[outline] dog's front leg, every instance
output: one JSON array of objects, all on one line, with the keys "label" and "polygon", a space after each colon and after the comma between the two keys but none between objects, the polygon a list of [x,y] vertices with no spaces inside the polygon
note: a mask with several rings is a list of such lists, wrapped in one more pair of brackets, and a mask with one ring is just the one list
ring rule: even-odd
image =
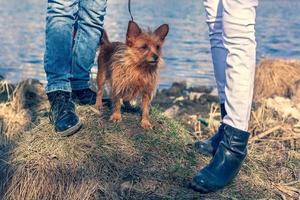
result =
[{"label": "dog's front leg", "polygon": [[112,98],[113,102],[113,113],[110,118],[110,120],[114,122],[118,122],[122,121],[121,110],[121,99],[118,97],[114,97]]},{"label": "dog's front leg", "polygon": [[148,129],[153,127],[152,126],[149,120],[149,111],[151,100],[151,95],[149,94],[143,94],[142,99],[142,116],[141,125],[144,129]]},{"label": "dog's front leg", "polygon": [[100,63],[97,65],[99,65],[98,69],[97,78],[97,83],[98,89],[96,98],[96,102],[95,107],[96,105],[96,109],[100,110],[101,109],[103,105],[102,100],[104,87],[106,79],[105,74],[104,66],[100,67]]}]

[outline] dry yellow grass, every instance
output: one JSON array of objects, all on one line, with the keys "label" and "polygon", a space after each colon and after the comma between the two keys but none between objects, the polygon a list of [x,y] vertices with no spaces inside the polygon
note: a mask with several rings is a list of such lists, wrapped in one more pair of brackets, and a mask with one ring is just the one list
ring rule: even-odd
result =
[{"label": "dry yellow grass", "polygon": [[[0,81],[0,90],[9,95],[11,101],[0,103],[0,120],[2,117],[2,122],[3,124],[2,129],[6,134],[7,137],[11,138],[23,131],[29,130],[31,123],[35,121],[35,118],[39,115],[41,111],[46,109],[48,104],[47,105],[46,96],[43,90],[43,86],[38,80],[29,79],[20,83],[15,87],[10,85],[5,81]],[[15,88],[11,94],[3,91],[10,91],[10,88]]]},{"label": "dry yellow grass", "polygon": [[261,99],[268,98],[274,95],[283,96],[287,96],[289,88],[297,81],[300,80],[300,61],[298,60],[271,59],[263,59],[257,67],[256,74],[255,94],[254,97],[256,101]]}]

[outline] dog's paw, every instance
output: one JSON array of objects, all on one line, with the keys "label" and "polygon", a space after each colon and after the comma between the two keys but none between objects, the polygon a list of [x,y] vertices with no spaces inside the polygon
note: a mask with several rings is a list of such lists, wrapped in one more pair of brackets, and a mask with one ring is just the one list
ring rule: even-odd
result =
[{"label": "dog's paw", "polygon": [[150,120],[142,120],[141,122],[141,126],[145,129],[152,129],[152,124],[148,121]]},{"label": "dog's paw", "polygon": [[95,107],[99,112],[103,107],[102,103],[97,103],[96,102]]},{"label": "dog's paw", "polygon": [[122,117],[120,113],[113,113],[110,118],[111,121],[116,122],[121,122],[122,121]]},{"label": "dog's paw", "polygon": [[96,100],[95,107],[97,110],[101,110],[103,106],[102,99],[100,98],[101,99],[97,98]]}]

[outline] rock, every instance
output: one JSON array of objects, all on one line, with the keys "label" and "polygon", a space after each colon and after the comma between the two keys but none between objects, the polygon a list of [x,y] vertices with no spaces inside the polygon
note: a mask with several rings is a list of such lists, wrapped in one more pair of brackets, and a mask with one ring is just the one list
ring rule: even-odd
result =
[{"label": "rock", "polygon": [[217,88],[214,88],[210,93],[209,95],[211,96],[218,97],[218,92]]},{"label": "rock", "polygon": [[187,88],[186,82],[174,82],[170,88],[168,89],[161,90],[163,91],[161,92],[170,97],[171,96],[178,97],[184,95],[185,91]]},{"label": "rock", "polygon": [[175,98],[174,103],[178,102],[183,101],[185,100],[184,96],[180,96],[180,97]]},{"label": "rock", "polygon": [[171,118],[175,118],[179,111],[180,107],[176,105],[173,105],[173,106],[165,110],[164,114],[168,117]]},{"label": "rock", "polygon": [[275,97],[267,99],[266,102],[266,106],[269,108],[271,108],[278,112],[283,118],[291,117],[300,121],[300,104],[294,104],[293,101],[288,98],[281,97],[279,96],[275,96]]},{"label": "rock", "polygon": [[213,87],[209,86],[198,86],[196,87],[191,87],[187,90],[190,92],[207,93],[208,94],[212,92],[213,91]]},{"label": "rock", "polygon": [[166,109],[170,107],[174,104],[172,99],[169,99],[171,98],[161,92],[157,92],[157,93],[154,98],[152,104],[155,105],[159,105],[161,108]]},{"label": "rock", "polygon": [[189,100],[193,101],[196,100],[198,100],[203,94],[204,93],[195,92],[191,92],[188,94]]},{"label": "rock", "polygon": [[216,103],[219,102],[219,97],[217,96],[212,96],[209,94],[204,94],[200,97],[202,98],[199,98],[199,102],[202,104],[212,103]]}]

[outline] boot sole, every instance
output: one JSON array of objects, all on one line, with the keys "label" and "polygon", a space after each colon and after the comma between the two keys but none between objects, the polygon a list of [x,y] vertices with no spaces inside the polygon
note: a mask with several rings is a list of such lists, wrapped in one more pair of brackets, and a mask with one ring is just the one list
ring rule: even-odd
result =
[{"label": "boot sole", "polygon": [[200,186],[197,184],[192,180],[189,185],[189,187],[193,190],[202,194],[206,194],[211,193],[216,191],[211,191],[205,188]]},{"label": "boot sole", "polygon": [[198,149],[195,150],[200,154],[204,155],[205,156],[212,157],[215,155],[213,153],[205,151]]},{"label": "boot sole", "polygon": [[63,137],[67,137],[72,135],[74,134],[81,129],[82,125],[81,121],[79,120],[77,124],[70,128],[66,130],[61,132],[56,132],[58,133]]}]

